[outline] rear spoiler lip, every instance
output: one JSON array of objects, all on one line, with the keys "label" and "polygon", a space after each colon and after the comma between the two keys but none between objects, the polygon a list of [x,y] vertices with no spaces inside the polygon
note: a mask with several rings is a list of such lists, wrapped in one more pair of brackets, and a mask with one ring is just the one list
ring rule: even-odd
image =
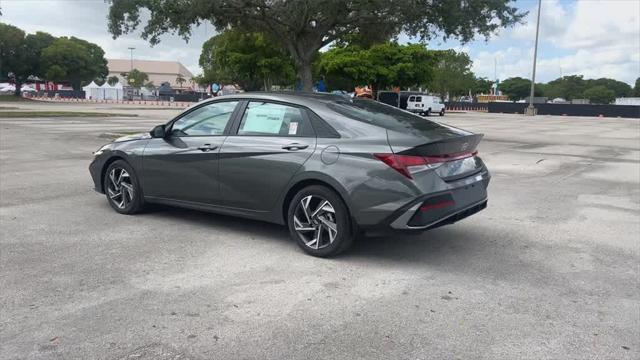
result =
[{"label": "rear spoiler lip", "polygon": [[421,144],[396,153],[402,155],[433,156],[439,156],[456,154],[461,153],[471,153],[475,152],[478,145],[483,138],[485,134],[470,134],[447,138]]}]

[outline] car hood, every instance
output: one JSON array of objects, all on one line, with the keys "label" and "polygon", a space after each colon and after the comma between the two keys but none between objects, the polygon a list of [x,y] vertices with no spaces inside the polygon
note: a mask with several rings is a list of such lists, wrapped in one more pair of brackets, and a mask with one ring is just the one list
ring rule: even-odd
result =
[{"label": "car hood", "polygon": [[144,133],[139,133],[127,135],[117,138],[112,142],[122,142],[136,140],[140,140],[147,139],[151,138],[151,135],[147,132],[142,132]]}]

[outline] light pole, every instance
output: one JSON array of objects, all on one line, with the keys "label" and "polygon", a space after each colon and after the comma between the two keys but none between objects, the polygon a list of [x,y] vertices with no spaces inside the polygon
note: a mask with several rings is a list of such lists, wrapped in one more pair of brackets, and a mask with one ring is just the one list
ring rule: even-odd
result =
[{"label": "light pole", "polygon": [[134,70],[133,69],[133,50],[135,50],[135,47],[128,47],[129,51],[130,50],[131,57],[130,58],[131,60],[130,71]]},{"label": "light pole", "polygon": [[526,111],[526,115],[535,116],[535,109],[533,105],[534,92],[536,71],[537,51],[538,47],[539,31],[540,20],[541,8],[542,0],[539,0],[538,7],[536,28],[536,32],[534,49],[533,64],[531,87],[530,94],[529,105]]}]

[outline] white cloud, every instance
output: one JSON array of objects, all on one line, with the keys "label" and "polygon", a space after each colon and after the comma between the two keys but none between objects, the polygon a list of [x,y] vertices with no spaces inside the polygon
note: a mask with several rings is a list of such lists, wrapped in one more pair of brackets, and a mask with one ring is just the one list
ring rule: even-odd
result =
[{"label": "white cloud", "polygon": [[[540,39],[537,68],[537,81],[548,81],[564,75],[582,74],[587,78],[609,77],[632,84],[640,74],[640,1],[632,0],[601,0],[579,1],[567,7],[556,0],[543,1],[541,16]],[[527,17],[527,23],[510,30],[503,30],[500,35],[500,40],[511,44],[506,49],[493,52],[482,51],[472,57],[474,61],[474,71],[482,76],[493,78],[495,58],[498,62],[497,70],[499,79],[515,76],[530,78],[532,65],[532,51],[535,35],[535,24],[537,7],[533,7]]]},{"label": "white cloud", "polygon": [[107,58],[130,58],[128,47],[135,47],[134,57],[139,59],[156,60],[177,60],[181,62],[194,74],[202,73],[198,63],[202,43],[215,34],[214,28],[209,24],[194,29],[191,40],[187,43],[177,35],[164,35],[159,45],[151,47],[148,42],[140,38],[140,31],[122,36],[114,40],[108,32],[107,27],[107,16],[109,4],[102,1],[88,0],[32,0],[28,1],[2,1],[2,14],[0,21],[19,27],[28,33],[39,31],[48,32],[55,36],[74,36],[97,44],[103,48]]}]

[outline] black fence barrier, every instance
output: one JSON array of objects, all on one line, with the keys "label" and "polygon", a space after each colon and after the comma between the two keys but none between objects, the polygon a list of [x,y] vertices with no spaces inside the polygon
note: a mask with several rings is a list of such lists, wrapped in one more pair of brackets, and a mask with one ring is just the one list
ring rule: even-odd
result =
[{"label": "black fence barrier", "polygon": [[56,97],[56,93],[59,98],[78,98],[85,99],[85,92],[81,90],[50,90],[48,91],[40,91],[35,94],[41,97],[47,97],[51,98]]},{"label": "black fence barrier", "polygon": [[462,102],[445,102],[446,110],[453,111],[459,110],[460,111],[487,111],[487,103]]},{"label": "black fence barrier", "polygon": [[[640,118],[640,106],[628,105],[605,105],[583,104],[554,104],[549,103],[545,104],[533,104],[537,110],[537,114],[542,115],[586,116],[620,117],[633,118]],[[488,105],[488,113],[514,113],[523,114],[528,103],[489,102]]]}]

